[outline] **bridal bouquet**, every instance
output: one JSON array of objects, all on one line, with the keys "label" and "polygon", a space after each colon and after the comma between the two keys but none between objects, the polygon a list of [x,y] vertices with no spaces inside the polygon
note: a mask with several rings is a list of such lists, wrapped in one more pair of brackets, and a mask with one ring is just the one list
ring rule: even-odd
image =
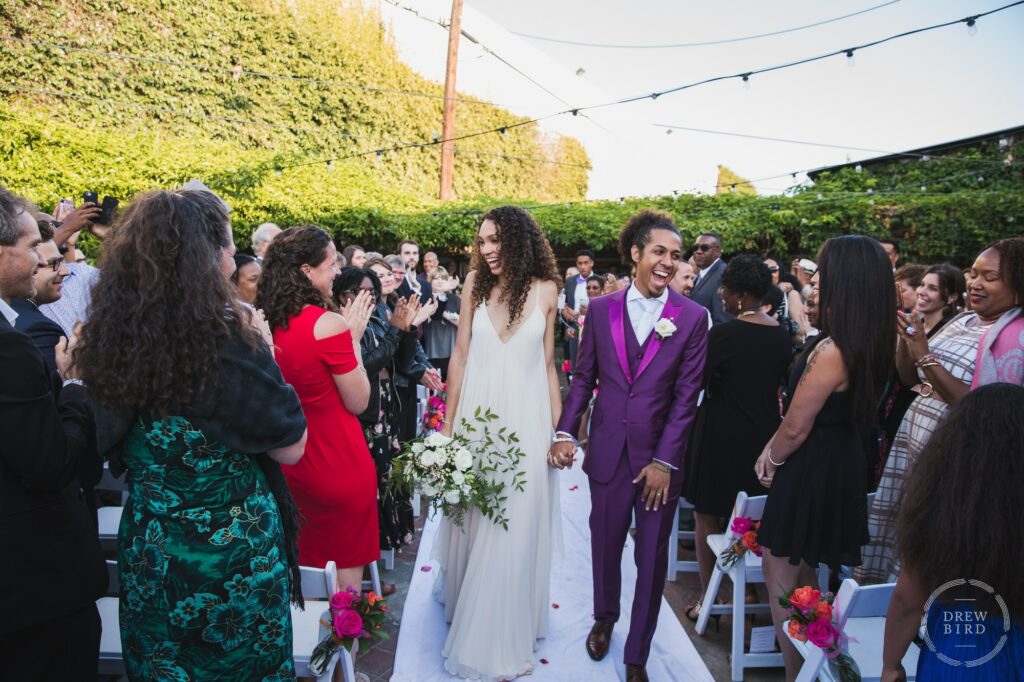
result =
[{"label": "bridal bouquet", "polygon": [[734,517],[730,529],[736,539],[731,544],[721,555],[718,562],[723,571],[727,571],[738,562],[747,551],[752,551],[758,556],[762,556],[762,550],[757,540],[757,532],[761,523],[746,517]]},{"label": "bridal bouquet", "polygon": [[493,433],[490,425],[499,417],[491,411],[478,409],[474,412],[472,421],[463,418],[459,435],[450,438],[436,432],[408,444],[401,454],[394,458],[391,485],[403,493],[415,489],[431,498],[431,508],[440,510],[460,526],[467,511],[477,508],[486,518],[508,530],[508,522],[504,508],[508,490],[524,491],[525,475],[518,466],[523,454],[516,433],[503,427]]},{"label": "bridal bouquet", "polygon": [[351,648],[354,642],[360,639],[387,639],[388,635],[383,626],[388,609],[383,599],[372,592],[358,596],[354,587],[350,587],[344,591],[335,593],[330,600],[330,623],[323,622],[330,630],[330,634],[317,644],[311,655],[309,666],[310,671],[318,677],[323,675],[336,652],[342,647]]},{"label": "bridal bouquet", "polygon": [[855,662],[848,654],[843,652],[843,646],[849,639],[832,622],[834,594],[823,593],[806,585],[795,589],[778,598],[779,603],[789,611],[788,630],[789,635],[801,642],[809,641],[824,651],[833,677],[841,682],[861,682],[861,674]]}]

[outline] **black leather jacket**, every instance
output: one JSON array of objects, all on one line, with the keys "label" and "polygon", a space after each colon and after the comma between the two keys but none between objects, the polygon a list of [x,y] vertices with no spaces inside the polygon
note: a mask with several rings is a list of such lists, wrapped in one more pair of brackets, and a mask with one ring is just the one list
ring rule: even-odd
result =
[{"label": "black leather jacket", "polygon": [[394,390],[395,386],[408,386],[410,377],[416,384],[429,366],[422,348],[416,338],[415,331],[404,332],[387,322],[388,310],[386,304],[378,304],[378,308],[373,313],[361,341],[363,363],[369,378],[371,391],[367,408],[359,416],[361,424],[373,426],[378,421],[381,401],[380,396],[381,385],[379,374],[381,370],[387,370],[392,378],[392,401],[399,402],[398,393]]}]

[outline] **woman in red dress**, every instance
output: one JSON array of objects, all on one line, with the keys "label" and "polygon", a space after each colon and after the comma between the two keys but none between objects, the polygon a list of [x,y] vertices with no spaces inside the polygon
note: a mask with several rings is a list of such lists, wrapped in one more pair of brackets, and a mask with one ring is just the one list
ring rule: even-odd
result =
[{"label": "woman in red dress", "polygon": [[297,391],[309,427],[305,455],[296,465],[282,467],[304,521],[298,539],[300,564],[320,568],[332,559],[338,567],[339,588],[361,586],[363,566],[380,558],[375,469],[357,417],[367,406],[370,388],[362,361],[359,343],[372,309],[369,294],[361,294],[339,314],[330,299],[332,283],[338,272],[335,247],[327,233],[314,226],[291,228],[278,236],[267,250],[255,306],[263,311],[273,332],[275,355],[284,378]]}]

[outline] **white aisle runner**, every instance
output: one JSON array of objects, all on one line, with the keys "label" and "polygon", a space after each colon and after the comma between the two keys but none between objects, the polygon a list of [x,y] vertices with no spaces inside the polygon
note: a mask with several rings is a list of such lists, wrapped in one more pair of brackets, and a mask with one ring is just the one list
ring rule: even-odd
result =
[{"label": "white aisle runner", "polygon": [[[623,650],[629,622],[636,571],[633,559],[633,541],[629,537],[623,556],[622,569],[623,581],[621,615],[614,631],[610,650],[602,662],[593,662],[585,652],[585,639],[592,625],[592,591],[590,537],[588,522],[590,507],[588,480],[577,462],[573,469],[561,472],[560,487],[565,550],[563,556],[554,559],[551,589],[552,608],[548,636],[539,642],[533,675],[520,679],[526,682],[598,682],[624,680]],[[426,521],[419,546],[416,565],[404,608],[391,682],[448,682],[458,679],[444,671],[441,651],[448,631],[443,608],[433,597],[432,590],[437,567],[429,558],[439,519],[435,517]],[[656,682],[712,680],[711,675],[667,602],[664,598],[647,668],[650,679]]]}]

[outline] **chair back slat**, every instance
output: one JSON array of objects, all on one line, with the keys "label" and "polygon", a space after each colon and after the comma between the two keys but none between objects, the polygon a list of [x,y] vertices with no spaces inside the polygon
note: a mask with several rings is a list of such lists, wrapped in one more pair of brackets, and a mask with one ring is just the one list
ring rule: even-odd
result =
[{"label": "chair back slat", "polygon": [[301,590],[304,598],[309,599],[329,600],[334,594],[337,581],[337,571],[335,562],[329,561],[323,569],[304,566],[300,566],[301,582]]},{"label": "chair back slat", "polygon": [[730,518],[728,528],[731,527],[732,520],[737,517],[746,517],[752,520],[760,520],[763,514],[765,503],[767,499],[767,495],[751,497],[741,490],[737,495],[732,517]]},{"label": "chair back slat", "polygon": [[895,587],[894,583],[863,586],[859,586],[857,582],[852,579],[845,579],[842,584],[835,600],[835,620],[841,629],[847,619],[852,618],[885,617]]},{"label": "chair back slat", "polygon": [[120,592],[119,570],[117,561],[110,560],[106,560],[106,564],[108,575],[108,583],[107,596],[119,596]]}]

